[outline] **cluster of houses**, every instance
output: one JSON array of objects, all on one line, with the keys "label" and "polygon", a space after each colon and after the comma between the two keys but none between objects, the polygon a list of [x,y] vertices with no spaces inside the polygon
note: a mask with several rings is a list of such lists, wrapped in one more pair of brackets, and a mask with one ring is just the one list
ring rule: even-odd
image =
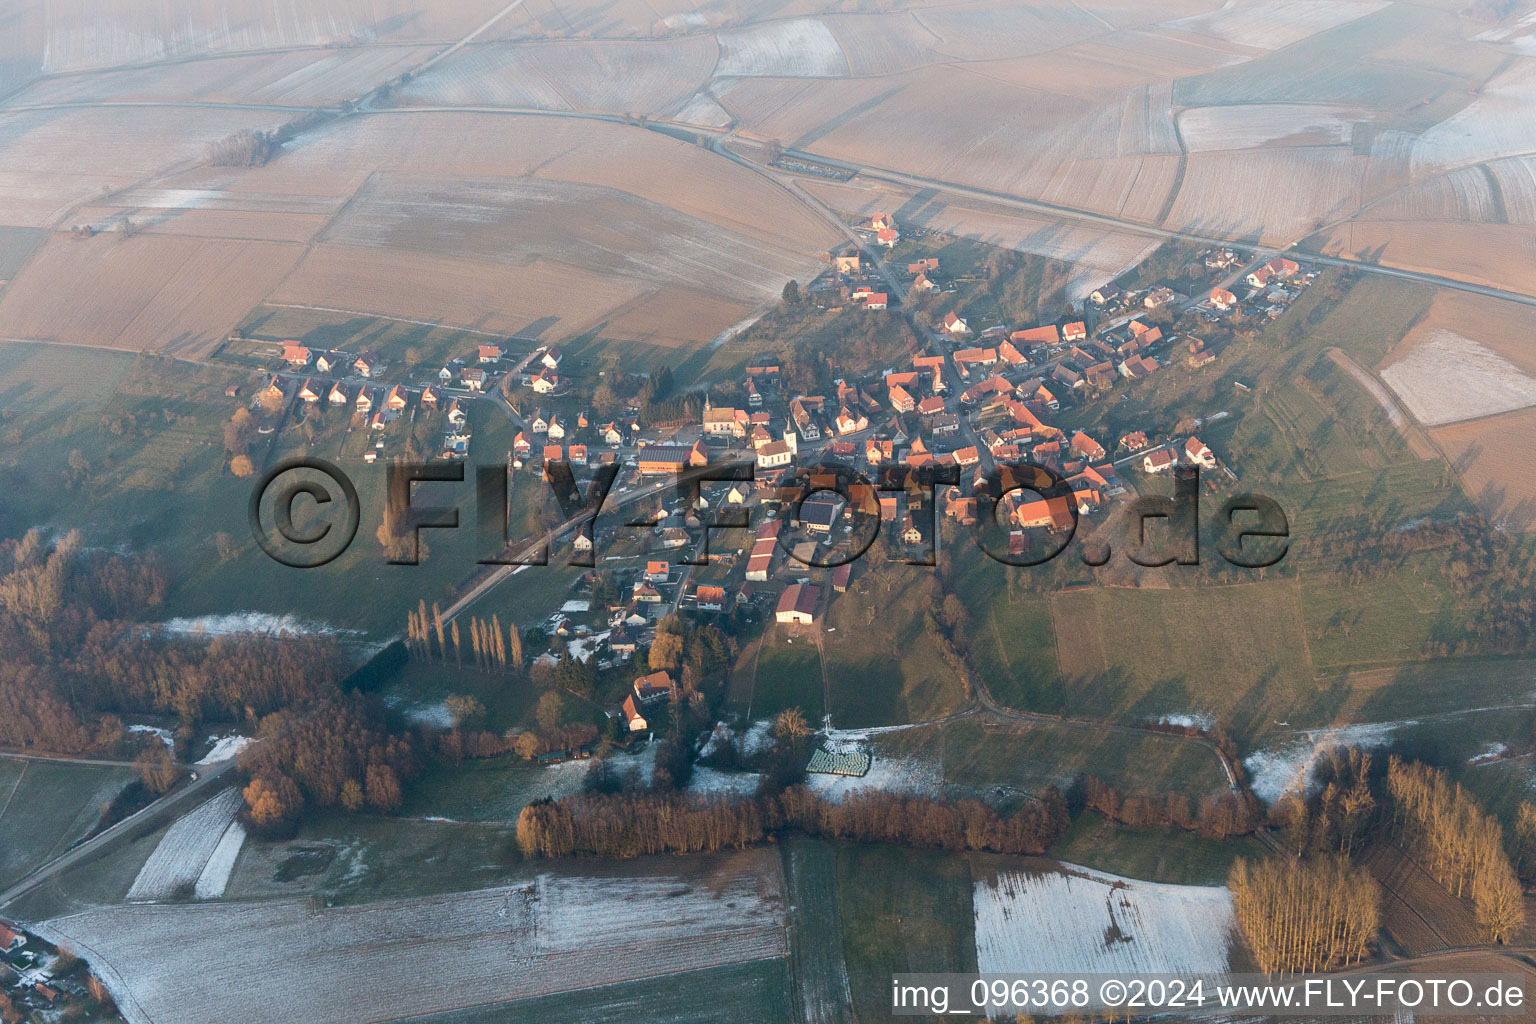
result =
[{"label": "cluster of houses", "polygon": [[[695,431],[686,427],[664,442],[650,442],[634,419],[597,423],[581,412],[571,421],[536,409],[529,436],[518,434],[514,456],[518,466],[563,458],[579,464],[621,461],[634,479],[665,478],[711,463],[751,460],[755,479],[711,486],[695,508],[661,509],[651,547],[659,553],[698,543],[696,512],[707,506],[751,511],[751,528],[737,547],[713,538],[704,565],[681,574],[667,561],[649,560],[634,575],[598,641],[590,628],[557,621],[554,631],[594,640],[591,650],[619,662],[650,642],[657,621],[675,610],[713,615],[762,606],[784,627],[816,626],[858,572],[858,561],[812,576],[805,559],[867,521],[915,553],[933,542],[928,524],[902,512],[905,496],[891,492],[834,495],[824,490],[800,501],[804,481],[794,471],[813,465],[845,467],[872,481],[889,467],[946,470],[935,493],[938,513],[963,526],[978,522],[982,489],[1003,485],[994,512],[1016,550],[1028,547],[1034,537],[1071,528],[1075,517],[1097,514],[1130,491],[1124,467],[1155,476],[1185,465],[1207,470],[1221,467],[1215,452],[1195,435],[1156,441],[1147,429],[1127,431],[1118,440],[1059,425],[1063,407],[1072,408],[1119,382],[1157,374],[1177,359],[1196,369],[1217,358],[1205,342],[1145,313],[1187,300],[1165,286],[1126,296],[1106,286],[1093,302],[1122,314],[973,331],[960,310],[952,310],[935,326],[932,350],[914,353],[905,364],[831,383],[824,393],[787,393],[777,364],[748,366],[738,384],[711,389]],[[873,285],[875,270],[862,252],[829,257],[835,286],[867,307],[880,308],[890,297]],[[644,731],[677,687],[663,672],[638,681],[621,708],[630,731]],[[1245,275],[1267,290],[1309,279],[1294,261],[1278,257]],[[1181,312],[1231,314],[1255,294],[1240,298],[1218,285],[1206,300]],[[924,256],[905,265],[917,291],[937,290],[938,259]],[[1230,280],[1245,263],[1241,253],[1222,248],[1203,254],[1206,267]],[[1038,481],[1011,467],[1024,461],[1048,468],[1066,487],[1047,496],[1031,489]],[[892,217],[877,214],[868,227],[877,242],[894,244],[900,233]],[[558,369],[558,354],[541,364],[532,380]]]},{"label": "cluster of houses", "polygon": [[37,1013],[44,1019],[52,1019],[51,1014],[63,1012],[71,1002],[87,999],[87,991],[82,981],[74,974],[60,977],[57,973],[58,955],[45,949],[42,944],[31,939],[15,924],[0,919],[0,992],[4,992],[23,1014]]}]

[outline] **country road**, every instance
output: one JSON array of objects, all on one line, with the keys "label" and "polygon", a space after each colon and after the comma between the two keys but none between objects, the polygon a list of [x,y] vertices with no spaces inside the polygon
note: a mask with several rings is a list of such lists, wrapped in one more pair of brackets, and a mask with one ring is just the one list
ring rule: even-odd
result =
[{"label": "country road", "polygon": [[102,853],[108,848],[131,836],[137,827],[179,809],[220,788],[236,762],[232,759],[212,765],[196,767],[199,777],[182,788],[171,792],[37,869],[0,893],[0,910],[67,869]]}]

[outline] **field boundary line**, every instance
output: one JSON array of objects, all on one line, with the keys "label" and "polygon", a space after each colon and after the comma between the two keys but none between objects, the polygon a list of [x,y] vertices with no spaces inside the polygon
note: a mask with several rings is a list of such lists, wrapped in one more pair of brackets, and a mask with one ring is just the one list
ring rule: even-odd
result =
[{"label": "field boundary line", "polygon": [[4,804],[0,806],[0,819],[3,819],[4,816],[14,798],[25,775],[30,762],[22,760],[22,769],[18,776],[11,792],[8,796]]},{"label": "field boundary line", "polygon": [[388,315],[374,312],[302,303],[285,303],[264,301],[259,305],[273,308],[338,313],[353,316],[362,316],[416,325],[440,328],[490,337],[505,338],[516,338],[520,340],[533,341],[508,332],[492,332],[440,322],[428,321]]}]

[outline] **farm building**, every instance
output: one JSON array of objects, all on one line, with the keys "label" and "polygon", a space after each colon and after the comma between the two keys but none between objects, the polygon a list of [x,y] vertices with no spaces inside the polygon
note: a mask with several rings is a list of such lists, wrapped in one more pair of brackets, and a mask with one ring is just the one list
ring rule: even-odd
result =
[{"label": "farm building", "polygon": [[700,442],[693,445],[654,445],[643,448],[637,459],[637,472],[641,475],[661,475],[678,473],[689,467],[704,466],[708,461],[708,455]]},{"label": "farm building", "polygon": [[788,586],[781,596],[776,609],[775,616],[777,622],[782,623],[814,624],[816,608],[819,600],[819,594],[808,585],[796,583]]},{"label": "farm building", "polygon": [[635,699],[632,695],[626,697],[623,703],[622,708],[630,732],[642,732],[648,728],[648,723],[639,711]]}]

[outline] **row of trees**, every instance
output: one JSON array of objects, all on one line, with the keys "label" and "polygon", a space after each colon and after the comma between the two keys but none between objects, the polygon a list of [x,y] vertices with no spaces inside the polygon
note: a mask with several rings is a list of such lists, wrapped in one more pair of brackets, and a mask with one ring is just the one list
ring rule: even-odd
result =
[{"label": "row of trees", "polygon": [[1070,820],[1065,799],[1056,789],[1049,790],[1040,801],[1006,816],[976,799],[954,802],[875,791],[851,795],[838,803],[828,802],[804,786],[793,786],[778,794],[742,799],[672,793],[590,793],[555,801],[547,798],[525,807],[518,818],[517,835],[523,851],[533,857],[579,856],[630,857],[648,854],[703,852],[744,848],[788,829],[826,838],[958,851],[971,850],[1011,854],[1040,854],[1062,834]]},{"label": "row of trees", "polygon": [[1267,973],[1315,972],[1360,962],[1365,958],[1379,926],[1380,887],[1366,870],[1353,866],[1346,856],[1328,855],[1307,860],[1269,859],[1251,865],[1241,857],[1233,863],[1228,879],[1236,917],[1260,969]]},{"label": "row of trees", "polygon": [[[475,666],[483,671],[521,672],[524,666],[522,641],[514,625],[504,631],[495,614],[489,620],[470,618],[468,631],[471,655]],[[439,606],[433,602],[430,618],[424,601],[420,601],[417,610],[407,610],[407,644],[411,655],[425,659],[433,656],[433,640],[436,640],[436,656],[445,661],[449,658],[450,643],[453,659],[458,667],[463,667],[463,653],[462,637],[458,620],[454,619],[445,626]]]},{"label": "row of trees", "polygon": [[1393,757],[1389,759],[1386,782],[1393,804],[1392,822],[1401,841],[1415,857],[1454,897],[1471,897],[1477,920],[1490,941],[1503,942],[1524,927],[1523,892],[1503,844],[1503,830],[1497,819],[1483,812],[1459,784],[1451,784],[1441,770]]},{"label": "row of trees", "polygon": [[1172,793],[1161,796],[1132,794],[1124,795],[1111,786],[1091,776],[1083,782],[1084,807],[1105,817],[1132,827],[1168,826],[1196,832],[1212,840],[1250,833],[1263,819],[1263,808],[1250,792],[1207,795],[1195,806],[1185,795]]}]

